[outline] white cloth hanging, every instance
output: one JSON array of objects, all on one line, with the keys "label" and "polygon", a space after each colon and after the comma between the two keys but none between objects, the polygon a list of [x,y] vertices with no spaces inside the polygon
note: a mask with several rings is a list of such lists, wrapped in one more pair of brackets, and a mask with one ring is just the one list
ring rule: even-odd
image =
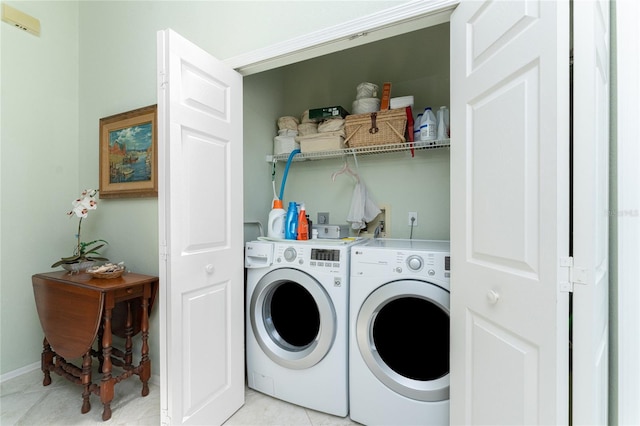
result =
[{"label": "white cloth hanging", "polygon": [[367,188],[362,179],[358,179],[355,186],[350,209],[347,219],[351,224],[352,229],[357,230],[365,228],[367,223],[371,221],[382,212],[370,196]]}]

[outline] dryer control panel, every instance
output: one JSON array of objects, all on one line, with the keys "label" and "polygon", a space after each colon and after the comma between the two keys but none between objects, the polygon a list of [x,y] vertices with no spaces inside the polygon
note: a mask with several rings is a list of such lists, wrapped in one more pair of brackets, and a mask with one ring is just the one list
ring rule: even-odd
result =
[{"label": "dryer control panel", "polygon": [[352,250],[351,267],[351,275],[355,277],[370,276],[393,278],[416,277],[448,283],[450,279],[450,254],[446,252],[435,252],[406,250],[389,250],[369,249],[365,247],[356,247]]}]

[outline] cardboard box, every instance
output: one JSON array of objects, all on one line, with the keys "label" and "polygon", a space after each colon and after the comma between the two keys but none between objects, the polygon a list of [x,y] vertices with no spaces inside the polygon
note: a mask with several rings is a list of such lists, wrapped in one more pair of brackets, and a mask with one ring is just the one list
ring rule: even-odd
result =
[{"label": "cardboard box", "polygon": [[342,106],[331,106],[329,107],[317,108],[309,110],[309,118],[313,120],[322,120],[330,118],[342,117],[343,118],[350,114]]},{"label": "cardboard box", "polygon": [[328,132],[296,137],[296,141],[300,144],[301,153],[327,151],[333,151],[343,149],[345,148],[344,139],[344,131],[336,131],[334,132]]}]

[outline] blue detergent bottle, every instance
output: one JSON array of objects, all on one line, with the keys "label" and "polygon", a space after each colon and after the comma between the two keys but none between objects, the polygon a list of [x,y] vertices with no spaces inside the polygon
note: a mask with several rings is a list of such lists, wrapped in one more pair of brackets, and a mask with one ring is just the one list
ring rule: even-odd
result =
[{"label": "blue detergent bottle", "polygon": [[296,202],[289,202],[288,210],[287,212],[285,224],[285,239],[292,240],[297,240],[298,216],[298,211]]}]

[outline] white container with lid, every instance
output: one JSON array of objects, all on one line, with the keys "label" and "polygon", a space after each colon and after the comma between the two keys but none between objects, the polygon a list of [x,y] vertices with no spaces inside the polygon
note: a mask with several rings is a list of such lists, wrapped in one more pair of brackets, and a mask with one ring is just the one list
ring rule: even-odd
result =
[{"label": "white container with lid", "polygon": [[413,109],[414,103],[414,96],[405,96],[401,97],[395,97],[390,99],[390,109],[404,108],[408,106],[412,107]]}]

